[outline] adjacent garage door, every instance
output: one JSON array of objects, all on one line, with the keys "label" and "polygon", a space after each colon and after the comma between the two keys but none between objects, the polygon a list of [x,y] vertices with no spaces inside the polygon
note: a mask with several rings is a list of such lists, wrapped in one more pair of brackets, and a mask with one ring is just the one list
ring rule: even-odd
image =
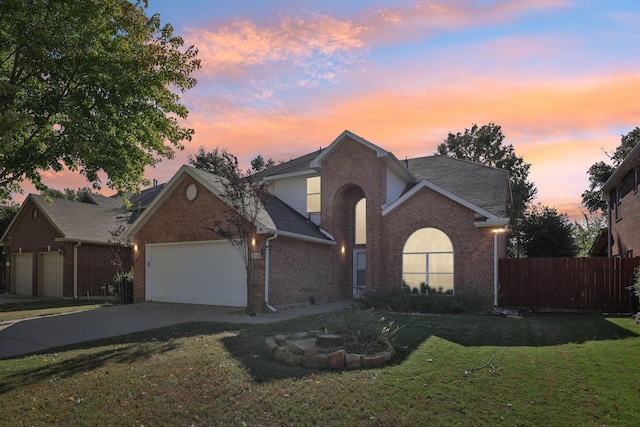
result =
[{"label": "adjacent garage door", "polygon": [[57,252],[41,253],[40,264],[41,268],[40,273],[41,273],[40,282],[42,284],[41,293],[43,296],[56,297],[63,297],[63,256]]},{"label": "adjacent garage door", "polygon": [[19,295],[24,295],[33,296],[33,290],[32,286],[33,282],[33,259],[31,253],[26,253],[22,254],[16,254],[12,255],[12,281],[14,285],[15,293]]},{"label": "adjacent garage door", "polygon": [[244,262],[238,251],[227,241],[195,243],[146,245],[146,299],[152,301],[217,305],[243,307],[247,307],[246,278],[246,270]]}]

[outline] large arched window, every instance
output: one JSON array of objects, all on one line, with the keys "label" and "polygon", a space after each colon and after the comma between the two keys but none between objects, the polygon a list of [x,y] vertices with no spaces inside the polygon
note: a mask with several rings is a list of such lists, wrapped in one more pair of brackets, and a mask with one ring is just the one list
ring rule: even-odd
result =
[{"label": "large arched window", "polygon": [[445,233],[435,228],[423,228],[416,231],[408,238],[403,250],[403,288],[413,293],[429,294],[438,293],[453,294],[454,288],[454,268],[453,247],[451,241]]}]

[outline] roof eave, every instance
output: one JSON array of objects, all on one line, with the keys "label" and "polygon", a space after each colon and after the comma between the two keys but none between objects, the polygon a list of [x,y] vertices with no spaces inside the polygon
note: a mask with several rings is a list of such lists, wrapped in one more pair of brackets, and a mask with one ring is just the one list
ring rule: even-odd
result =
[{"label": "roof eave", "polygon": [[640,143],[638,143],[627,156],[621,164],[620,164],[609,178],[603,185],[601,191],[601,200],[609,201],[609,194],[611,191],[619,182],[632,168],[632,164],[636,156],[640,155]]},{"label": "roof eave", "polygon": [[334,246],[338,243],[334,241],[306,235],[290,232],[268,228],[258,228],[258,234],[277,234],[277,235],[310,242]]}]

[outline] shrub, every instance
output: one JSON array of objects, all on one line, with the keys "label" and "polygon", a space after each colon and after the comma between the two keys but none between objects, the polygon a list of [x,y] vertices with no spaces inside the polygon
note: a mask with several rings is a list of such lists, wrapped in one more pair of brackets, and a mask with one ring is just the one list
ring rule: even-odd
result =
[{"label": "shrub", "polygon": [[376,310],[384,310],[398,312],[406,312],[440,314],[453,314],[487,312],[491,307],[491,297],[475,290],[464,290],[456,292],[454,295],[436,294],[427,295],[414,293],[410,293],[395,289],[387,289],[379,291],[367,292],[361,302],[367,308],[372,308]]},{"label": "shrub", "polygon": [[347,352],[361,354],[373,353],[384,350],[393,349],[395,334],[403,327],[395,325],[394,321],[386,319],[374,311],[370,310],[359,309],[352,312],[347,316],[336,314],[332,314],[325,319],[325,327],[328,332],[334,334],[341,335],[344,340],[344,348]]},{"label": "shrub", "polygon": [[127,298],[128,290],[133,290],[133,268],[126,272],[119,272],[113,277],[110,289],[113,289],[114,297],[114,302],[121,303],[123,304],[127,302]]}]

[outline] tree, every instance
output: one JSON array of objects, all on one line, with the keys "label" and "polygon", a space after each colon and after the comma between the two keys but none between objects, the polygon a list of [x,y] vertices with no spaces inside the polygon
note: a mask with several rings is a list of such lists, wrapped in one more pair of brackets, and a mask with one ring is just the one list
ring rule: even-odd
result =
[{"label": "tree", "polygon": [[[230,172],[228,168],[235,169],[232,163],[228,162],[224,157],[230,155],[226,149],[221,149],[217,147],[209,151],[204,146],[200,146],[195,155],[188,155],[188,160],[189,164],[198,169],[206,171],[218,175],[225,176]],[[250,162],[251,168],[247,170],[247,175],[259,172],[275,165],[275,163],[271,158],[265,162],[263,156],[259,154]]]},{"label": "tree", "polygon": [[527,207],[534,197],[537,191],[534,184],[528,181],[529,170],[531,165],[525,162],[523,158],[516,155],[513,145],[503,145],[504,136],[500,126],[490,123],[481,127],[475,124],[469,129],[465,129],[464,133],[449,133],[447,138],[437,148],[437,154],[468,160],[477,163],[509,171],[511,181],[512,203],[508,210],[510,221],[509,239],[510,245],[509,251],[512,256],[520,256],[520,231]]},{"label": "tree", "polygon": [[[11,206],[0,206],[0,236],[4,235],[4,234],[8,228],[19,209],[19,205],[15,205]],[[6,276],[5,272],[6,268],[6,251],[0,249],[0,292],[7,291],[6,286],[5,280]]]},{"label": "tree", "polygon": [[570,224],[566,214],[559,214],[556,209],[538,204],[529,208],[526,213],[522,226],[523,244],[526,255],[531,258],[538,257],[571,257],[575,256],[577,252],[572,235],[572,224]]},{"label": "tree", "polygon": [[576,248],[578,257],[589,257],[591,249],[602,228],[606,228],[607,221],[605,216],[596,214],[590,215],[583,213],[584,218],[584,222],[575,221],[572,226],[573,230],[572,233]]},{"label": "tree", "polygon": [[[225,217],[214,221],[213,225],[204,227],[230,242],[239,252],[245,264],[247,281],[248,310],[254,310],[260,302],[253,301],[252,292],[252,286],[256,262],[251,256],[253,242],[255,238],[254,229],[259,217],[265,211],[269,196],[266,184],[252,181],[253,171],[250,169],[246,172],[239,168],[237,158],[224,149],[220,150],[216,148],[211,154],[215,153],[216,157],[210,157],[215,167],[213,173],[219,176],[224,187],[221,197],[228,206],[224,211]],[[197,161],[190,158],[190,162]],[[204,163],[198,163],[201,167]]]},{"label": "tree", "polygon": [[637,144],[640,143],[640,128],[637,127],[625,135],[622,135],[620,145],[612,152],[605,152],[605,155],[610,159],[611,163],[606,163],[602,161],[596,162],[588,169],[589,181],[589,188],[582,193],[582,203],[587,208],[590,213],[594,213],[599,212],[603,214],[607,214],[607,203],[601,199],[601,193],[602,187]]},{"label": "tree", "polygon": [[41,194],[49,198],[59,198],[76,201],[81,199],[85,194],[92,194],[93,190],[88,187],[83,187],[76,190],[70,188],[66,188],[62,191],[52,188],[47,188],[42,191],[41,190]]},{"label": "tree", "polygon": [[108,176],[108,187],[121,191],[137,191],[140,184],[148,184],[143,177],[145,167],[171,157],[175,149],[183,149],[181,142],[192,138],[193,130],[179,125],[177,120],[187,118],[188,112],[173,89],[183,92],[195,86],[196,80],[190,75],[201,66],[194,46],[185,47],[182,38],[173,35],[171,24],[162,26],[158,15],[147,17],[145,13],[146,3],[117,0],[86,1],[82,0],[0,1],[0,200],[9,199],[11,191],[18,191],[23,180],[31,180],[39,191],[46,189],[40,172],[48,170],[60,171],[64,168],[81,173],[96,190],[101,187],[100,171]]}]

